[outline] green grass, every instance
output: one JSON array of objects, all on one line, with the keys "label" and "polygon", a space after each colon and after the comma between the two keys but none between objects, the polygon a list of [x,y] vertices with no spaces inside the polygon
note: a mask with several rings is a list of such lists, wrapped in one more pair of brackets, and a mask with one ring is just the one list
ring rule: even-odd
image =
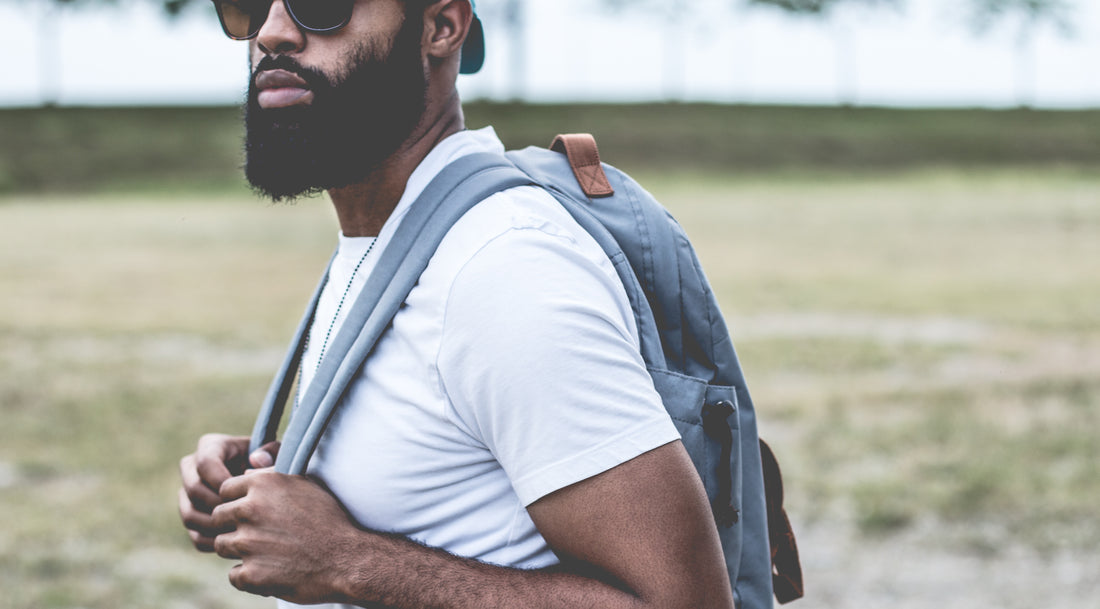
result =
[{"label": "green grass", "polygon": [[467,114],[471,125],[495,124],[508,146],[547,145],[556,132],[585,131],[595,133],[607,159],[632,171],[648,168],[740,172],[818,169],[861,171],[920,166],[990,166],[1052,164],[1095,167],[1100,160],[1100,111],[1052,112],[1021,110],[924,110],[869,108],[745,106],[695,104],[644,104],[636,105],[574,105],[568,106],[474,105]]},{"label": "green grass", "polygon": [[[724,184],[653,180],[654,191],[667,202],[694,240],[728,318],[763,418],[763,434],[772,437],[786,468],[795,513],[818,524],[849,519],[865,534],[886,535],[923,523],[937,522],[944,540],[997,551],[1017,542],[1038,549],[1089,547],[1100,541],[1100,528],[1088,524],[1100,494],[1100,447],[1095,440],[1100,424],[1100,253],[1100,180],[1066,171],[960,172],[934,170],[895,175],[793,182],[728,180]],[[1001,536],[988,539],[989,526]]]},{"label": "green grass", "polygon": [[242,164],[240,112],[233,108],[55,108],[0,110],[0,192],[54,192],[182,189],[187,191],[243,189],[239,168]]},{"label": "green grass", "polygon": [[[668,204],[692,237],[726,312],[759,409],[762,430],[782,460],[795,527],[853,527],[862,537],[887,538],[932,525],[937,533],[928,543],[988,558],[1021,546],[1040,552],[1090,552],[1100,540],[1094,507],[1100,500],[1100,381],[1100,178],[1075,172],[1042,170],[968,173],[937,170],[898,174],[780,180],[645,174],[642,179]],[[9,524],[0,531],[0,607],[15,609],[62,607],[269,607],[228,588],[223,560],[190,552],[175,514],[176,462],[204,431],[246,432],[302,305],[332,245],[336,228],[324,199],[277,207],[242,196],[177,195],[9,196],[0,202],[0,279],[6,291],[0,306],[0,519]]]},{"label": "green grass", "polygon": [[[857,173],[925,167],[1062,167],[1089,174],[1100,168],[1100,111],[964,110],[924,110],[710,105],[706,104],[544,105],[473,103],[466,107],[468,125],[475,127],[492,124],[509,147],[547,146],[556,133],[586,131],[596,134],[605,160],[633,172],[651,170],[692,174],[720,172],[732,176],[750,177],[759,173],[805,175],[806,171]],[[240,192],[244,189],[239,170],[242,160],[240,110],[232,107],[203,108],[72,108],[0,110],[0,193],[118,191]]]}]

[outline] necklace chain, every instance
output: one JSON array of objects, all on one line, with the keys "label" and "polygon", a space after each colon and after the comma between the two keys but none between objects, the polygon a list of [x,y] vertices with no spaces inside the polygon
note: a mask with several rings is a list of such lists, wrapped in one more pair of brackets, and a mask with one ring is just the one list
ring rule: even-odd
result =
[{"label": "necklace chain", "polygon": [[360,268],[373,249],[377,242],[377,238],[374,239],[361,257],[352,272],[347,285],[339,301],[335,312],[328,328],[318,356],[317,365],[318,370],[325,354],[329,341],[337,320],[342,309]]},{"label": "necklace chain", "polygon": [[[353,270],[346,286],[342,294],[324,338],[317,361],[315,372],[319,370],[325,354],[326,350],[337,320],[361,267],[373,249],[378,240],[377,237],[371,243],[358,261]],[[302,381],[303,371],[301,366],[299,366],[298,375],[298,387],[295,398],[295,410],[302,393]],[[310,332],[306,332],[306,336],[304,350],[308,350]]]}]

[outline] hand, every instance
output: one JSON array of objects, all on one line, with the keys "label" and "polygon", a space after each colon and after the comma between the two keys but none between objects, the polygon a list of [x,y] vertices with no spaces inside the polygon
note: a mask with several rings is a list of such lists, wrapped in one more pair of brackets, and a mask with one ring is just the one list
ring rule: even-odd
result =
[{"label": "hand", "polygon": [[368,559],[361,543],[369,534],[356,526],[336,498],[320,485],[309,478],[276,473],[270,470],[255,470],[225,482],[221,487],[220,498],[224,502],[213,510],[212,521],[215,528],[223,532],[217,535],[214,547],[219,556],[243,561],[231,569],[229,576],[231,584],[240,590],[265,596],[275,596],[297,604],[312,604],[347,601],[347,595],[341,592],[348,577]]},{"label": "hand", "polygon": [[193,544],[199,551],[210,552],[214,551],[214,538],[220,531],[214,526],[211,514],[214,508],[223,502],[217,493],[225,481],[244,472],[248,466],[259,468],[272,466],[280,444],[273,441],[248,456],[249,438],[215,434],[208,434],[200,438],[196,452],[182,458],[180,464],[182,487],[179,492],[179,513]]}]

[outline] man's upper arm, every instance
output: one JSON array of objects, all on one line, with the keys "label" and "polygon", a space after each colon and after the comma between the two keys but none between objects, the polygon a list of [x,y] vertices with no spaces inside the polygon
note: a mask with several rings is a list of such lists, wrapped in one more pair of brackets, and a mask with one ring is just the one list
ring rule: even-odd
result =
[{"label": "man's upper arm", "polygon": [[505,471],[541,535],[571,570],[577,560],[603,571],[651,607],[705,609],[734,606],[718,537],[702,484],[655,389],[631,333],[632,314],[626,296],[603,252],[593,242],[590,248],[542,222],[529,227],[505,231],[464,260],[451,288],[438,363],[443,387],[452,402],[454,421],[487,446]]},{"label": "man's upper arm", "polygon": [[543,497],[528,507],[531,517],[547,542],[567,563],[574,560],[596,567],[652,607],[705,609],[734,607],[733,598],[718,536],[702,485],[682,444],[676,441],[650,451],[594,477],[584,480]]},{"label": "man's upper arm", "polygon": [[593,243],[587,248],[557,227],[540,223],[533,227],[505,230],[462,263],[451,284],[437,362],[442,388],[448,398],[450,419],[476,442],[483,443],[505,471],[520,501],[526,506],[552,492],[604,471],[680,437],[664,407],[632,337],[629,301],[604,253]]}]

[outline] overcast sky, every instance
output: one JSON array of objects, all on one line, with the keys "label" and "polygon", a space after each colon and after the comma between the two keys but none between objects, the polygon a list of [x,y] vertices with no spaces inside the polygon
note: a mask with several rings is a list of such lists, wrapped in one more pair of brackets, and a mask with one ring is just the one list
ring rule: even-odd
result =
[{"label": "overcast sky", "polygon": [[[852,8],[824,21],[790,17],[768,10],[713,11],[675,26],[665,17],[644,14],[614,15],[597,11],[594,0],[529,0],[524,81],[515,83],[510,42],[487,14],[488,60],[483,73],[461,79],[463,96],[506,99],[518,93],[533,101],[679,99],[723,102],[832,104],[1010,106],[1026,99],[1041,107],[1100,107],[1100,0],[1078,0],[1079,10],[1071,36],[1063,36],[1051,28],[1039,29],[1027,54],[1016,53],[1015,30],[1010,24],[979,37],[966,28],[957,14],[958,0],[910,0],[905,12]],[[45,21],[46,1],[34,0],[25,4],[0,3],[0,22],[5,24],[5,41],[17,54],[0,84],[0,105],[35,105],[45,96],[56,96],[62,104],[233,103],[239,101],[247,75],[244,44],[226,40],[216,23],[211,4],[201,3],[178,20],[169,21],[146,2],[122,0],[123,9],[67,10]],[[59,67],[43,78],[45,64]],[[689,0],[719,6],[710,0]]]}]

